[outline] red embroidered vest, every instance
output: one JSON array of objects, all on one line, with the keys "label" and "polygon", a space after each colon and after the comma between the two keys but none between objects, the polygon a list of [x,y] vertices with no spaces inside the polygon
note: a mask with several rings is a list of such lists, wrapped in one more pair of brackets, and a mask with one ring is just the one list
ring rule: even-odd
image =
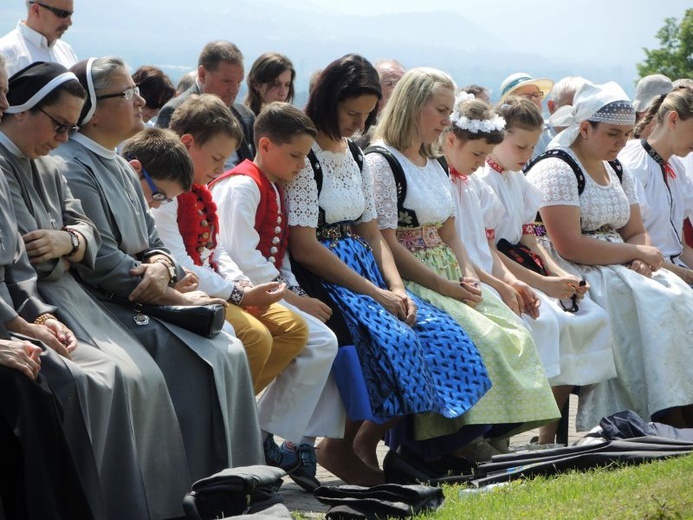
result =
[{"label": "red embroidered vest", "polygon": [[226,172],[209,184],[210,188],[219,181],[234,175],[245,175],[253,179],[259,189],[261,196],[255,216],[255,229],[260,237],[257,248],[269,262],[273,263],[277,269],[280,269],[288,244],[288,229],[282,206],[282,191],[278,185],[280,203],[278,206],[274,186],[256,165],[251,161],[247,159],[234,168]]},{"label": "red embroidered vest", "polygon": [[[217,245],[218,225],[217,207],[212,198],[211,193],[207,187],[199,184],[193,184],[191,191],[180,195],[176,199],[178,203],[178,214],[177,223],[188,254],[197,265],[203,265],[201,254],[205,248],[214,251]],[[217,266],[211,254],[209,259],[210,266],[216,270]]]}]

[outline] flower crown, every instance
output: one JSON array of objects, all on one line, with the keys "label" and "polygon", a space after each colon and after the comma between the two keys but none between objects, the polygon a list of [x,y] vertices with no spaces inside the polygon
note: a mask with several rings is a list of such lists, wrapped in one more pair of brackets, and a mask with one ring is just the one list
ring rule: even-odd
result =
[{"label": "flower crown", "polygon": [[455,109],[450,118],[451,122],[459,129],[468,131],[472,133],[489,133],[493,131],[500,131],[504,129],[506,123],[504,118],[500,115],[496,115],[489,119],[484,120],[476,119],[471,119],[461,114],[459,106],[464,102],[475,99],[474,95],[463,91],[457,94],[455,101]]}]

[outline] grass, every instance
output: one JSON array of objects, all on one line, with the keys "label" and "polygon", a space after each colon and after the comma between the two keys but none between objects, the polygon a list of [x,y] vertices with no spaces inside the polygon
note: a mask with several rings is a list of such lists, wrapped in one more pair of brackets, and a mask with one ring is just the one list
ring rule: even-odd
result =
[{"label": "grass", "polygon": [[460,487],[452,486],[445,488],[446,501],[443,507],[433,513],[417,516],[419,520],[435,520],[548,519],[617,519],[674,520],[693,518],[693,455],[636,466],[624,466],[612,469],[602,469],[585,472],[573,472],[556,477],[546,478],[541,477],[530,481],[516,481],[483,493],[467,493],[459,496]]}]

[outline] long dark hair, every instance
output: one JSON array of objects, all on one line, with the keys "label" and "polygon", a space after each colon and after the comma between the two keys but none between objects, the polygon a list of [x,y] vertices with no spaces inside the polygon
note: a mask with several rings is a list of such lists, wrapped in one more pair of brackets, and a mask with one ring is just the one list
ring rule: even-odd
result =
[{"label": "long dark hair", "polygon": [[[355,54],[348,54],[330,63],[322,72],[318,78],[308,100],[305,111],[315,125],[318,131],[333,139],[341,139],[341,133],[338,124],[338,116],[337,109],[338,103],[346,99],[368,94],[376,95],[379,101],[382,95],[378,73],[371,63],[362,56]],[[364,132],[368,130],[376,121],[377,107],[375,107],[366,120]]]},{"label": "long dark hair", "polygon": [[266,84],[273,84],[281,74],[288,70],[291,72],[291,82],[287,97],[284,101],[292,103],[295,95],[294,84],[296,73],[292,63],[290,59],[283,55],[275,52],[267,52],[258,57],[253,64],[247,78],[248,91],[244,103],[256,116],[260,113],[263,103],[258,90],[261,85]]}]

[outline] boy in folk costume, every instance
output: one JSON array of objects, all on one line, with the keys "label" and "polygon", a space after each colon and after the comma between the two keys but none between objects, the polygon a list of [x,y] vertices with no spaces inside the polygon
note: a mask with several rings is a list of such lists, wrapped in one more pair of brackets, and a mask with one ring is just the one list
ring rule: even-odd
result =
[{"label": "boy in folk costume", "polygon": [[[217,222],[216,212],[207,187],[196,182],[208,168],[192,158],[178,135],[170,130],[146,129],[125,143],[123,152],[138,175],[162,239],[171,249],[171,253],[188,273],[177,285],[178,289],[185,292],[197,289],[227,300],[226,318],[245,349],[256,395],[268,386],[305,346],[308,331],[303,319],[287,309],[274,303],[284,293],[279,284],[253,287],[238,269],[218,272],[216,259],[225,253],[215,250]],[[211,143],[231,141],[235,138],[216,132],[206,134]],[[203,104],[184,108],[182,114],[189,119],[189,114],[204,115]],[[296,466],[296,460],[278,462],[290,470]],[[172,140],[182,151],[188,164],[182,162],[180,150],[173,153]],[[224,116],[223,104],[216,108]],[[220,116],[216,121],[231,121]]]},{"label": "boy in folk costume", "polygon": [[[285,289],[278,284],[252,285],[239,269],[223,271],[218,270],[217,259],[226,253],[216,250],[217,219],[216,208],[204,183],[214,166],[200,158],[203,151],[219,158],[219,169],[227,153],[238,141],[238,128],[228,108],[211,96],[196,96],[182,105],[176,120],[181,136],[172,131],[156,128],[146,129],[125,143],[123,152],[138,175],[162,240],[171,247],[171,252],[188,273],[188,282],[182,291],[197,289],[227,300],[226,317],[245,348],[256,394],[264,390],[306,345],[308,329],[303,318],[275,303],[282,295]],[[281,459],[278,446],[266,443],[265,452],[273,447],[279,464],[289,471],[297,466],[297,459]]]},{"label": "boy in folk costume", "polygon": [[[227,318],[246,348],[257,394],[267,387],[259,403],[266,463],[282,467],[299,481],[304,473],[308,475],[307,482],[314,481],[315,468],[301,451],[290,448],[294,443],[300,446],[308,422],[329,370],[325,368],[322,382],[306,376],[294,376],[295,357],[303,352],[309,334],[304,318],[277,302],[283,297],[286,287],[280,282],[253,284],[218,243],[217,235],[219,230],[217,209],[205,184],[221,172],[224,162],[240,141],[241,135],[238,124],[226,106],[212,95],[193,96],[177,109],[170,126],[190,153],[194,169],[194,177],[191,191],[176,198],[173,202],[152,209],[160,234],[175,256],[199,278],[199,290],[228,299]],[[165,173],[150,172],[154,187],[149,186],[150,191],[160,191],[158,184],[165,183]],[[280,449],[274,441],[273,432],[290,441]],[[320,373],[314,362],[309,367],[312,372]],[[311,353],[311,359],[320,357]]]},{"label": "boy in folk costume", "polygon": [[312,475],[293,473],[292,478],[304,488],[310,490],[318,483],[314,475],[316,461],[314,448],[315,436],[340,438],[343,434],[344,422],[344,410],[337,388],[329,374],[333,360],[337,353],[337,340],[334,334],[324,323],[331,315],[331,309],[319,300],[307,296],[298,284],[291,270],[287,252],[288,232],[281,192],[276,181],[292,180],[303,168],[316,134],[315,126],[301,111],[286,103],[272,103],[266,107],[256,120],[254,132],[257,154],[253,162],[246,160],[211,183],[210,187],[218,209],[220,245],[254,284],[273,282],[285,283],[288,288],[281,303],[306,319],[310,332],[307,346],[290,367],[291,374],[287,374],[301,390],[302,400],[298,401],[308,414],[301,419],[294,411],[291,418],[283,411],[283,407],[295,402],[287,398],[269,403],[264,395],[260,401],[261,424],[280,425],[290,421],[296,429],[301,421],[305,432],[297,447],[292,443],[284,443],[282,450],[296,450],[303,462],[312,468]]},{"label": "boy in folk costume", "polygon": [[[182,105],[176,120],[178,132],[149,128],[125,143],[123,151],[138,174],[162,239],[183,267],[191,272],[200,290],[228,301],[225,318],[232,325],[237,336],[244,344],[256,394],[268,386],[305,346],[308,332],[304,320],[294,313],[275,303],[282,296],[284,289],[280,284],[253,286],[240,270],[230,265],[223,271],[218,270],[218,260],[226,253],[216,250],[217,221],[216,208],[205,185],[239,140],[238,128],[232,115],[223,104],[210,95],[196,96]],[[179,160],[177,168],[166,160],[165,149],[154,145],[166,134],[171,134],[190,162],[191,175],[184,176],[185,166]],[[207,158],[216,158],[216,163]]]}]

